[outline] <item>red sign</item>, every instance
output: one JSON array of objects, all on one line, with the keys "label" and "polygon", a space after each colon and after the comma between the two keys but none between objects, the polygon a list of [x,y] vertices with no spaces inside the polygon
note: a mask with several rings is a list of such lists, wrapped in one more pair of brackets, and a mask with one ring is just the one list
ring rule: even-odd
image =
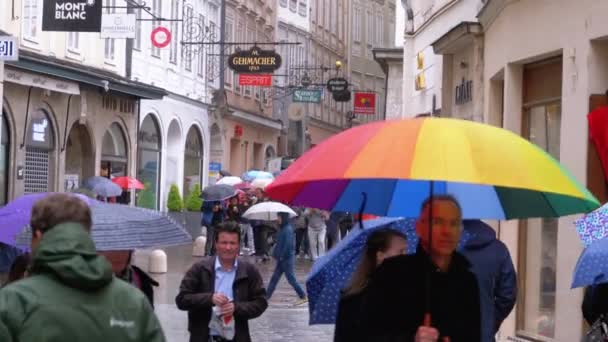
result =
[{"label": "red sign", "polygon": [[272,75],[268,74],[239,74],[239,85],[244,86],[255,86],[268,87],[272,86]]},{"label": "red sign", "polygon": [[235,125],[234,130],[234,136],[238,138],[240,138],[243,134],[243,127],[239,125]]},{"label": "red sign", "polygon": [[376,102],[376,94],[367,92],[355,92],[354,97],[354,113],[357,114],[371,114],[371,115],[375,114]]},{"label": "red sign", "polygon": [[158,48],[163,48],[169,45],[169,44],[171,40],[171,33],[167,28],[163,27],[158,27],[151,32],[151,40],[153,45]]}]

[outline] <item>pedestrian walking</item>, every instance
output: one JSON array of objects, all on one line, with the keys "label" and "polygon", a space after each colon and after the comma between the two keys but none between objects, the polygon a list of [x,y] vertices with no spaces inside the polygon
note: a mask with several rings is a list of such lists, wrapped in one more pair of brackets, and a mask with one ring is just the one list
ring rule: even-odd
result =
[{"label": "pedestrian walking", "polygon": [[54,341],[143,341],[160,342],[165,340],[160,324],[145,296],[137,289],[113,276],[111,265],[96,252],[94,243],[89,234],[92,225],[91,212],[86,203],[75,196],[67,194],[52,194],[37,202],[32,209],[30,225],[32,230],[32,261],[26,278],[8,285],[0,290],[0,341],[6,342],[33,341],[39,342]]},{"label": "pedestrian walking", "polygon": [[329,218],[326,222],[327,236],[327,249],[328,251],[339,242],[340,236],[339,225],[341,221],[345,218],[345,212],[340,212],[334,211],[329,214]]},{"label": "pedestrian walking", "polygon": [[480,220],[464,220],[464,228],[471,236],[460,251],[472,265],[471,270],[476,276],[480,291],[482,342],[495,342],[495,336],[503,322],[513,309],[517,298],[517,281],[515,269],[509,251],[505,244],[496,238],[496,231]]},{"label": "pedestrian walking", "polygon": [[306,214],[308,221],[308,235],[310,246],[310,250],[311,256],[314,262],[318,257],[325,255],[326,250],[326,220],[329,218],[327,212],[317,209],[312,208],[306,210]]},{"label": "pedestrian walking", "polygon": [[295,239],[294,232],[288,213],[279,212],[278,215],[280,228],[277,237],[277,243],[273,252],[273,257],[276,261],[276,266],[268,286],[267,295],[267,299],[270,300],[280,278],[284,273],[287,280],[296,292],[299,298],[295,305],[300,305],[307,302],[307,297],[304,291],[297,281],[295,274]]},{"label": "pedestrian walking", "polygon": [[308,224],[306,216],[304,212],[303,208],[296,207],[294,210],[298,216],[293,219],[293,224],[295,231],[296,238],[295,251],[297,257],[302,257],[309,256],[310,250],[307,235]]},{"label": "pedestrian walking", "polygon": [[22,251],[17,248],[4,243],[0,243],[0,284],[3,284],[7,279],[8,274],[11,267],[18,256],[22,254]]},{"label": "pedestrian walking", "polygon": [[[440,341],[440,338],[448,337],[451,342],[481,342],[480,296],[476,276],[470,271],[471,265],[464,256],[455,251],[460,239],[462,228],[462,211],[456,199],[448,195],[437,195],[428,199],[423,203],[416,225],[416,229],[420,242],[415,255],[397,256],[384,261],[371,277],[367,291],[367,296],[363,311],[367,341]],[[429,224],[432,224],[432,240],[429,239]],[[431,319],[430,326],[427,318]]]},{"label": "pedestrian walking", "polygon": [[[261,275],[255,266],[238,257],[240,237],[240,229],[236,223],[228,221],[221,224],[217,227],[215,238],[217,256],[204,258],[189,269],[182,280],[178,294],[175,300],[178,308],[188,312],[188,327],[190,334],[190,342],[251,342],[248,324],[248,320],[258,317],[265,311],[268,305]],[[231,340],[222,336],[220,331],[210,328],[210,323],[215,316],[216,312],[228,321],[234,320],[234,336]]]},{"label": "pedestrian walking", "polygon": [[129,250],[120,250],[116,251],[102,251],[98,253],[103,256],[110,262],[114,275],[141,290],[148,300],[150,304],[154,307],[154,287],[158,287],[159,283],[152,278],[144,271],[131,263],[132,259],[133,251]]},{"label": "pedestrian walking", "polygon": [[406,236],[399,231],[387,228],[376,231],[370,235],[366,243],[363,256],[348,285],[342,292],[341,298],[339,302],[334,334],[334,342],[351,342],[364,341],[366,334],[362,329],[365,326],[362,320],[362,314],[361,310],[365,299],[366,288],[370,277],[374,270],[387,258],[398,255],[405,254],[407,250],[407,241]]},{"label": "pedestrian walking", "polygon": [[249,220],[243,217],[242,214],[246,212],[249,209],[250,205],[249,199],[246,193],[242,192],[239,195],[239,206],[241,215],[239,223],[241,230],[241,251],[246,250],[248,255],[252,255],[255,254],[254,237],[253,228]]}]

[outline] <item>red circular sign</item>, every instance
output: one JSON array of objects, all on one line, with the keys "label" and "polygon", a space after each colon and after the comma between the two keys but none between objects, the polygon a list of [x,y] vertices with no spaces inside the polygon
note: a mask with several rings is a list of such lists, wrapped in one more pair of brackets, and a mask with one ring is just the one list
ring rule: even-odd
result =
[{"label": "red circular sign", "polygon": [[167,28],[163,27],[158,27],[151,32],[151,40],[153,45],[158,48],[163,48],[169,45],[169,44],[171,40],[171,33]]}]

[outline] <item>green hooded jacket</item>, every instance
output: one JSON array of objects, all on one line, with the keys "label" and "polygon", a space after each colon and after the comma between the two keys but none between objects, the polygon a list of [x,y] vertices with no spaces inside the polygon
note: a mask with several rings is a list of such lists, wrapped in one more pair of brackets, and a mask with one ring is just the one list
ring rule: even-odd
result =
[{"label": "green hooded jacket", "polygon": [[83,227],[77,224],[68,223],[57,225],[45,233],[33,255],[29,277],[11,284],[0,290],[0,341],[5,342],[109,342],[120,341],[165,342],[161,326],[148,301],[140,290],[113,276],[110,264],[101,256],[97,255],[93,241]]}]

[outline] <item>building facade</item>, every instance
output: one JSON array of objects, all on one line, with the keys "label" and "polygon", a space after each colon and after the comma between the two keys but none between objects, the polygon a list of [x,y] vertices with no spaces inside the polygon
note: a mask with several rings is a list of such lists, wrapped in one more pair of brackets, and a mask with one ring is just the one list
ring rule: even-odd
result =
[{"label": "building facade", "polygon": [[[264,87],[239,85],[239,74],[228,68],[225,63],[213,63],[224,68],[225,93],[219,93],[212,101],[216,107],[223,107],[223,110],[215,110],[211,123],[211,160],[235,175],[239,175],[250,169],[265,169],[268,161],[275,158],[277,154],[277,145],[282,127],[281,121],[273,117],[273,102],[270,88]],[[239,50],[248,50],[257,43],[271,43],[275,41],[276,0],[256,1],[237,0],[226,2],[225,42],[230,43],[225,50],[227,54]],[[260,45],[262,49],[272,50],[274,46]],[[216,104],[221,102],[226,106],[220,106]]]},{"label": "building facade", "polygon": [[[3,159],[0,168],[4,182],[1,196],[3,203],[23,194],[52,191],[71,191],[77,189],[83,180],[91,176],[136,176],[137,154],[137,126],[140,100],[162,98],[166,93],[161,89],[125,78],[126,54],[126,45],[124,41],[112,41],[100,39],[98,33],[68,32],[43,32],[41,24],[43,0],[17,0],[0,2],[0,29],[20,39],[20,61],[6,63],[3,71],[2,142]],[[106,167],[108,159],[113,161],[111,170]]]},{"label": "building facade", "polygon": [[364,114],[357,115],[354,119],[356,123],[364,123],[384,119],[385,115],[388,75],[375,60],[373,49],[378,48],[390,48],[394,45],[396,22],[396,5],[395,1],[376,0],[370,1],[353,0],[349,8],[349,34],[347,38],[348,42],[349,70],[353,91],[361,91],[374,93],[376,97],[376,106],[374,115]]},{"label": "building facade", "polygon": [[[314,69],[310,70],[315,74],[315,83],[324,84],[331,77],[343,77],[349,80],[348,40],[347,35],[350,1],[340,0],[331,1],[317,0],[310,0],[310,24],[311,40],[308,58],[309,63]],[[310,105],[305,108],[305,125],[312,147],[348,126],[347,112],[351,110],[352,102],[336,102],[327,90],[323,94],[321,103],[317,105]],[[341,61],[341,68],[336,68],[336,61]]]},{"label": "building facade", "polygon": [[[149,186],[148,191],[154,196],[154,208],[165,209],[169,190],[172,184],[176,184],[185,198],[197,183],[202,187],[208,184],[210,152],[210,131],[208,109],[212,94],[219,84],[217,77],[219,66],[213,64],[217,47],[189,43],[218,41],[220,13],[220,0],[197,1],[189,0],[172,0],[170,1],[152,1],[150,13],[141,9],[134,10],[137,17],[147,21],[138,21],[136,29],[136,37],[132,42],[132,61],[128,68],[130,78],[134,80],[166,89],[169,95],[162,99],[141,101],[139,121],[138,178]],[[160,27],[165,27],[171,32],[172,38],[168,46],[164,48],[155,48],[150,40],[151,32]],[[180,21],[149,21],[153,16]],[[152,203],[145,203],[146,207]],[[145,201],[149,202],[150,196]]]},{"label": "building facade", "polygon": [[[424,114],[438,114],[443,113],[442,89],[444,88],[443,68],[444,64],[443,56],[439,55],[434,52],[432,44],[451,29],[463,22],[477,22],[476,16],[484,1],[480,0],[409,0],[401,2],[405,5],[405,21],[403,76],[403,117],[409,117]],[[452,88],[452,83],[444,86]]]}]

